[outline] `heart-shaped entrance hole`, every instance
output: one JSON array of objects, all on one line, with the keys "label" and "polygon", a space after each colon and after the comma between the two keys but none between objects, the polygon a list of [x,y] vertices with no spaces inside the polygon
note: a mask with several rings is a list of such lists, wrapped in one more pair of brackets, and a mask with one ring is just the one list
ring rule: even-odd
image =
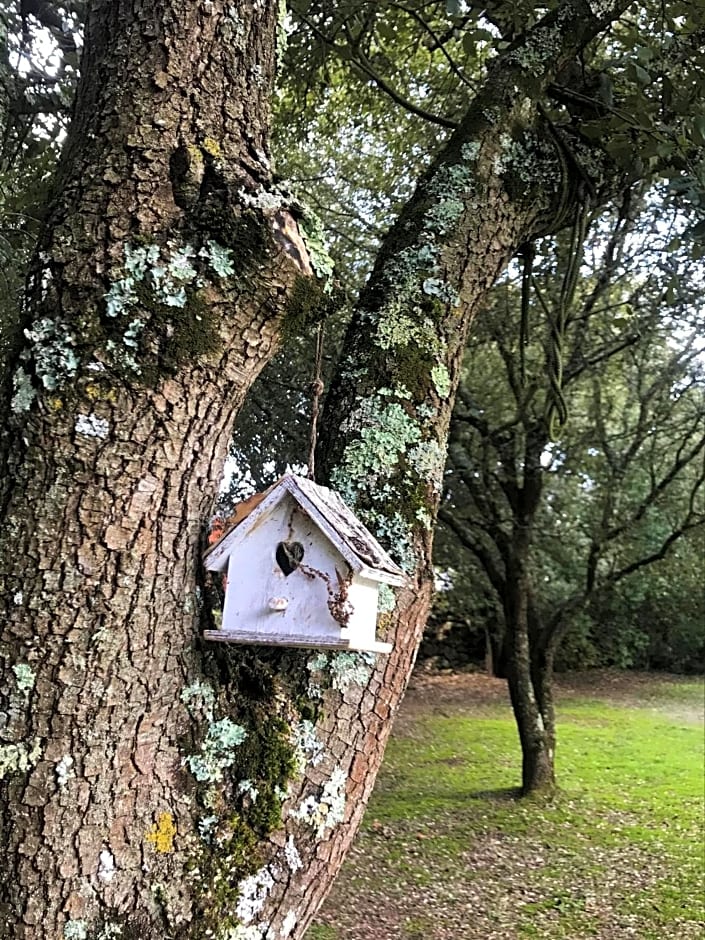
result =
[{"label": "heart-shaped entrance hole", "polygon": [[277,545],[275,557],[278,564],[286,577],[298,568],[302,561],[304,556],[304,548],[301,543],[294,541],[281,542]]}]

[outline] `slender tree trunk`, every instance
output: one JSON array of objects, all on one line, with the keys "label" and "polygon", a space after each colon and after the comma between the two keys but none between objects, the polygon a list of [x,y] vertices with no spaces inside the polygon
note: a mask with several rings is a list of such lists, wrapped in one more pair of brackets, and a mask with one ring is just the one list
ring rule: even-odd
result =
[{"label": "slender tree trunk", "polygon": [[505,614],[508,637],[508,686],[522,751],[522,794],[526,795],[552,791],[555,787],[554,752],[554,730],[552,716],[548,725],[542,705],[547,688],[544,684],[537,688],[532,667],[532,645],[529,628],[529,590],[527,565],[529,554],[528,530],[524,527],[515,529],[513,542],[514,554],[508,574]]}]

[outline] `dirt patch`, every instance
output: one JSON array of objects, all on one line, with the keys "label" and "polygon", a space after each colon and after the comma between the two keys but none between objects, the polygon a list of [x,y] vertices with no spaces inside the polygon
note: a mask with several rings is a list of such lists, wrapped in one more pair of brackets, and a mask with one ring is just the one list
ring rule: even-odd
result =
[{"label": "dirt patch", "polygon": [[[571,697],[594,697],[616,705],[647,709],[690,722],[705,722],[705,684],[700,695],[693,695],[693,702],[684,702],[674,695],[673,702],[663,699],[663,687],[692,686],[694,679],[664,674],[625,672],[610,670],[593,670],[556,676],[554,687],[556,704]],[[395,732],[403,734],[419,715],[428,713],[452,715],[465,712],[478,716],[501,707],[511,710],[506,680],[489,677],[481,673],[443,673],[421,672],[414,674],[396,721]]]}]

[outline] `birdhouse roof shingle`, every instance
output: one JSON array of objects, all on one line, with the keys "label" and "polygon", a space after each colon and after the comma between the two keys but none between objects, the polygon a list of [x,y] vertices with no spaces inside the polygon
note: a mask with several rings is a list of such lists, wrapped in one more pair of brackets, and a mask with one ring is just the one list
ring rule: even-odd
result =
[{"label": "birdhouse roof shingle", "polygon": [[206,567],[210,570],[223,570],[230,555],[257,523],[271,512],[288,493],[298,505],[314,522],[345,559],[355,573],[380,582],[400,586],[407,582],[406,575],[344,502],[337,493],[306,478],[287,473],[266,490],[236,505],[232,525],[214,545],[210,546],[203,556]]}]

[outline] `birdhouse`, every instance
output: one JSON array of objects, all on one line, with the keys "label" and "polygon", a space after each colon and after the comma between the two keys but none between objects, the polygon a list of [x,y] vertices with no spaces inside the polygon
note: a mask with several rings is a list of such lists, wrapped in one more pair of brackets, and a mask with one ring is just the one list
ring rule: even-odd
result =
[{"label": "birdhouse", "polygon": [[235,507],[234,524],[204,555],[205,568],[217,577],[225,575],[225,595],[220,629],[204,631],[206,639],[222,642],[389,652],[392,645],[375,640],[379,589],[382,584],[402,586],[406,576],[335,492],[289,472],[263,493],[259,493]]}]

